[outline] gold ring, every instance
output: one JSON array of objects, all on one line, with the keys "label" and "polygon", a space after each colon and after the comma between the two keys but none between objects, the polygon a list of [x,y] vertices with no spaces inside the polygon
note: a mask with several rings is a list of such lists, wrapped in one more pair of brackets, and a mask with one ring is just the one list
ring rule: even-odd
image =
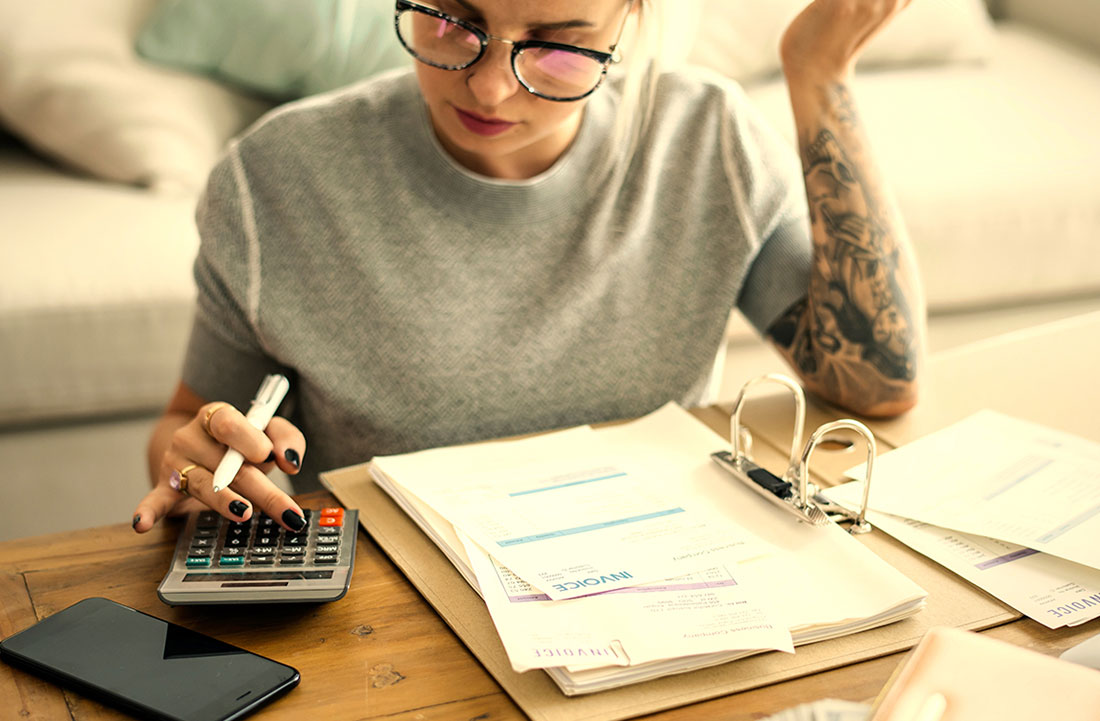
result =
[{"label": "gold ring", "polygon": [[198,464],[191,464],[179,470],[173,470],[169,478],[169,485],[175,490],[186,496],[190,495],[188,491],[188,473],[198,467]]},{"label": "gold ring", "polygon": [[219,411],[228,405],[227,403],[217,403],[209,408],[206,412],[202,425],[203,430],[210,436],[213,437],[210,427],[211,420],[215,413]]}]

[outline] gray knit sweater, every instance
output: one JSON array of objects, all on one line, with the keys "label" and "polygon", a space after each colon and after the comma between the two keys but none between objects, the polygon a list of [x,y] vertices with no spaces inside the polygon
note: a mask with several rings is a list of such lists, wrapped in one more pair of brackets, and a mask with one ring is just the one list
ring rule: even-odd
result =
[{"label": "gray knit sweater", "polygon": [[736,306],[761,331],[807,292],[811,241],[801,178],[794,152],[763,124],[738,88],[710,75],[681,73],[661,75],[651,123],[622,172],[601,172],[619,98],[618,84],[609,82],[590,99],[577,139],[553,167],[529,181],[504,181],[478,176],[456,164],[438,144],[412,74],[403,71],[276,109],[240,139],[213,172],[196,216],[202,241],[195,267],[199,301],[182,380],[201,396],[245,406],[266,372],[282,371],[291,378],[291,395],[283,408],[305,433],[308,445],[298,490],[316,489],[316,473],[385,454],[643,414],[672,399],[692,406],[706,388],[730,310]]}]

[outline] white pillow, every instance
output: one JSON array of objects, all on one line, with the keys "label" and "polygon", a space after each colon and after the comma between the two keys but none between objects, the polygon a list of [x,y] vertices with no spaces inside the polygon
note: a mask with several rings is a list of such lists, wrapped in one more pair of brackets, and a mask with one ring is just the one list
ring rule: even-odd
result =
[{"label": "white pillow", "polygon": [[[689,62],[709,67],[744,83],[780,73],[779,45],[782,35],[791,20],[809,4],[808,0],[702,0],[701,21],[694,45],[688,56]],[[992,23],[983,0],[914,0],[864,50],[858,67],[866,67],[981,60],[988,56],[992,34]]]},{"label": "white pillow", "polygon": [[227,140],[268,108],[268,104],[232,91],[207,78],[155,66],[137,58],[133,45],[139,29],[156,0],[0,0],[0,119],[10,131],[41,152],[101,178],[151,187],[159,190],[193,192],[200,188]]}]

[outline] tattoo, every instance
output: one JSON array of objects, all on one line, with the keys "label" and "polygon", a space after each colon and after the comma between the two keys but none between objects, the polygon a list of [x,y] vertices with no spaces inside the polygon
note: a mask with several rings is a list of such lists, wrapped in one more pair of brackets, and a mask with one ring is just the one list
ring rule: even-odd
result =
[{"label": "tattoo", "polygon": [[850,128],[858,127],[859,121],[854,100],[848,87],[842,84],[837,84],[830,87],[829,92],[830,98],[836,110],[837,120],[844,126]]},{"label": "tattoo", "polygon": [[[902,397],[916,375],[916,338],[911,314],[899,276],[899,249],[892,225],[877,199],[877,188],[870,184],[858,161],[861,151],[858,134],[845,132],[859,124],[848,89],[839,85],[830,91],[828,101],[844,141],[828,128],[821,128],[813,138],[803,138],[802,149],[806,188],[816,249],[808,297],[793,306],[768,331],[803,376],[838,400],[862,397],[869,405]],[[854,150],[846,152],[844,142]]]}]

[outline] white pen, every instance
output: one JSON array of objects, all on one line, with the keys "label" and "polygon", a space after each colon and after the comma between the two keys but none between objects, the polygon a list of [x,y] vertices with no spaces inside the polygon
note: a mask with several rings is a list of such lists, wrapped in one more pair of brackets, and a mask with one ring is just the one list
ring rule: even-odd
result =
[{"label": "white pen", "polygon": [[[258,430],[264,431],[289,389],[289,380],[282,375],[273,374],[265,377],[246,415],[246,420]],[[229,486],[245,461],[240,451],[230,448],[226,452],[213,475],[213,491],[218,492]]]}]

